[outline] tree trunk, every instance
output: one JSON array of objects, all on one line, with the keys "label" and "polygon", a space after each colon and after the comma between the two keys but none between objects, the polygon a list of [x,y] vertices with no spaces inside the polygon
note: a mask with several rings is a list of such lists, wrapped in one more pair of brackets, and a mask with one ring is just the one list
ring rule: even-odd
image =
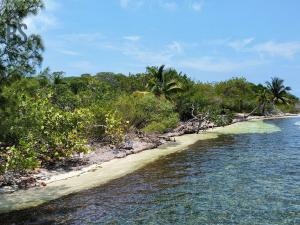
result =
[{"label": "tree trunk", "polygon": [[252,115],[256,110],[257,112],[257,109],[261,106],[259,105],[257,106],[252,110],[254,111],[252,111],[246,116],[244,117],[247,118]]},{"label": "tree trunk", "polygon": [[261,107],[262,116],[263,114],[265,117],[265,111],[266,103],[264,102]]}]

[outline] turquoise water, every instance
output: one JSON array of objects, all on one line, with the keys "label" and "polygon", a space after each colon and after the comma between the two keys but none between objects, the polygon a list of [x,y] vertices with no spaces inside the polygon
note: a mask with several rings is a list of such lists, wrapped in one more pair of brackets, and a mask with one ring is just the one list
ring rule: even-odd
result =
[{"label": "turquoise water", "polygon": [[300,139],[299,118],[266,121],[281,128],[281,132],[258,134],[223,135],[216,139],[204,140],[190,146],[188,150],[172,154],[158,160],[131,174],[113,181],[105,185],[55,200],[35,208],[0,215],[0,224],[158,224],[300,224]]}]

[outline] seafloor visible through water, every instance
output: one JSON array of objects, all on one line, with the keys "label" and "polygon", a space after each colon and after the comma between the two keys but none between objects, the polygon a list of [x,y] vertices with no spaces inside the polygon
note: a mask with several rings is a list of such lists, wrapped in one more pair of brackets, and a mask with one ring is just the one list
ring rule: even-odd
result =
[{"label": "seafloor visible through water", "polygon": [[125,224],[247,224],[251,225],[260,224],[300,224],[300,137],[299,118],[266,121],[266,123],[274,125],[280,128],[277,132],[232,134],[223,134],[214,139],[203,140],[191,146],[187,150],[174,153],[161,158],[132,173],[101,186],[57,199],[34,208],[4,214],[0,214],[0,224]]}]

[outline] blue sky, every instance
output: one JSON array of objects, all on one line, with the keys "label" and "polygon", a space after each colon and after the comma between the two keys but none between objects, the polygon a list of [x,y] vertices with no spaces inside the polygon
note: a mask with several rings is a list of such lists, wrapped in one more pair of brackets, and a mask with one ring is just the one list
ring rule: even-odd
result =
[{"label": "blue sky", "polygon": [[293,93],[300,97],[300,31],[299,27],[300,15],[300,1],[296,0],[185,0],[60,0],[46,0],[46,8],[38,16],[25,19],[28,26],[28,32],[40,33],[43,37],[46,49],[44,56],[43,68],[49,66],[52,71],[65,71],[67,75],[79,75],[83,73],[93,73],[104,71],[121,72],[125,74],[145,71],[145,66],[165,64],[184,72],[194,79],[201,81],[217,81],[226,79],[236,76],[243,76],[255,83],[262,83],[274,76],[278,76],[286,80],[286,84],[290,85],[293,89]]}]

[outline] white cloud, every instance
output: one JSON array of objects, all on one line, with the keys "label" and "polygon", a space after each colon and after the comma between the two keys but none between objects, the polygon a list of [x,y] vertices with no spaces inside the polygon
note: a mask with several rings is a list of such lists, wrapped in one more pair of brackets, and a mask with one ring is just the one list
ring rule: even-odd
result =
[{"label": "white cloud", "polygon": [[141,37],[136,35],[137,36],[124,36],[123,39],[131,41],[138,41],[142,38]]},{"label": "white cloud", "polygon": [[120,0],[120,5],[121,7],[126,9],[127,8],[140,8],[144,3],[144,1],[142,0]]},{"label": "white cloud", "polygon": [[179,1],[173,0],[120,0],[120,6],[125,9],[138,9],[144,6],[152,8],[161,8],[170,11],[176,11],[180,9],[188,8],[198,12],[202,11],[204,2],[204,0],[183,0]]},{"label": "white cloud", "polygon": [[129,6],[130,0],[120,0],[120,4],[122,8],[127,8]]},{"label": "white cloud", "polygon": [[166,52],[157,52],[148,50],[136,49],[135,50],[131,49],[132,50],[127,50],[123,52],[126,55],[132,56],[133,57],[139,61],[146,64],[151,65],[170,64],[172,56],[172,55]]},{"label": "white cloud", "polygon": [[276,57],[281,57],[289,59],[292,59],[294,56],[300,52],[300,42],[298,41],[282,42],[278,42],[270,41],[258,43],[252,43],[254,42],[254,38],[245,38],[247,39],[237,40],[227,42],[227,45],[234,49],[238,51],[259,53],[258,54],[263,57],[267,56]]},{"label": "white cloud", "polygon": [[100,48],[104,48],[113,50],[119,52],[124,55],[131,57],[136,60],[140,63],[142,63],[145,65],[155,65],[164,64],[171,65],[174,57],[178,55],[179,55],[179,53],[183,51],[183,49],[182,45],[178,42],[174,41],[165,46],[165,47],[158,50],[150,49],[146,47],[140,45],[139,42],[133,41],[130,42],[120,43],[105,42],[107,43],[101,43],[97,46]]},{"label": "white cloud", "polygon": [[61,6],[60,3],[59,3],[55,0],[44,0],[44,2],[46,10],[50,11],[54,11],[58,10]]},{"label": "white cloud", "polygon": [[171,11],[176,11],[178,8],[178,6],[176,2],[168,1],[169,2],[164,1],[160,1],[159,5],[165,9]]},{"label": "white cloud", "polygon": [[[177,41],[173,41],[158,50],[152,49],[142,46],[138,42],[116,43],[108,42],[97,46],[101,48],[105,48],[120,52],[122,54],[132,58],[142,65],[159,65],[164,64],[170,66],[176,67],[178,66],[182,68],[198,70],[198,71],[215,72],[232,72],[249,67],[258,66],[266,62],[262,60],[256,60],[250,59],[242,61],[234,60],[226,58],[208,56],[204,57],[187,58],[182,54],[181,54],[184,50],[184,46],[189,46],[189,44],[182,44]],[[194,44],[190,46],[195,46]]]},{"label": "white cloud", "polygon": [[167,45],[167,47],[170,51],[174,52],[179,53],[183,52],[183,48],[182,44],[178,43],[180,42],[175,41],[174,40],[171,44]]},{"label": "white cloud", "polygon": [[92,44],[97,43],[104,39],[105,37],[104,35],[98,32],[94,32],[96,33],[75,33],[60,35],[60,37],[64,40],[68,42],[77,42],[81,44]]},{"label": "white cloud", "polygon": [[300,42],[284,42],[278,43],[271,41],[263,43],[253,46],[251,50],[256,52],[262,55],[277,56],[286,58],[290,59],[300,52]]},{"label": "white cloud", "polygon": [[245,39],[232,41],[228,43],[228,47],[229,46],[238,51],[243,49],[253,42],[254,38],[247,38]]},{"label": "white cloud", "polygon": [[59,51],[59,52],[65,55],[73,56],[77,56],[81,55],[77,52],[69,50],[62,49],[57,51]]},{"label": "white cloud", "polygon": [[127,56],[129,56],[137,60],[142,63],[149,65],[168,64],[170,64],[171,60],[173,56],[173,52],[166,50],[156,51],[134,45],[126,45],[114,49],[119,51],[123,54]]},{"label": "white cloud", "polygon": [[44,32],[52,28],[54,28],[58,25],[58,21],[57,20],[54,16],[45,14],[40,14],[36,16],[31,16],[24,19],[24,23],[27,25],[27,33],[39,33]]},{"label": "white cloud", "polygon": [[159,50],[155,50],[141,47],[136,45],[128,45],[123,48],[122,52],[123,54],[131,56],[139,61],[148,65],[156,65],[165,64],[170,66],[175,65],[176,65],[176,58],[179,57],[184,50],[183,44],[182,44],[177,41],[172,41],[172,42],[168,44],[163,48]]},{"label": "white cloud", "polygon": [[185,59],[178,62],[178,66],[179,65],[184,68],[194,69],[196,70],[208,72],[233,72],[237,70],[253,66],[257,66],[261,64],[263,62],[248,60],[250,61],[240,61],[242,62],[233,61],[226,59],[220,59],[212,57],[200,57],[202,58]]},{"label": "white cloud", "polygon": [[33,15],[28,17],[24,19],[24,22],[27,26],[27,33],[31,34],[34,33],[41,33],[53,28],[56,28],[59,24],[57,19],[54,15],[55,11],[59,9],[60,5],[56,0],[47,0],[43,3],[45,3],[45,9],[44,9],[37,15]]},{"label": "white cloud", "polygon": [[199,12],[202,11],[203,7],[203,1],[195,1],[191,3],[191,8],[195,11]]}]

